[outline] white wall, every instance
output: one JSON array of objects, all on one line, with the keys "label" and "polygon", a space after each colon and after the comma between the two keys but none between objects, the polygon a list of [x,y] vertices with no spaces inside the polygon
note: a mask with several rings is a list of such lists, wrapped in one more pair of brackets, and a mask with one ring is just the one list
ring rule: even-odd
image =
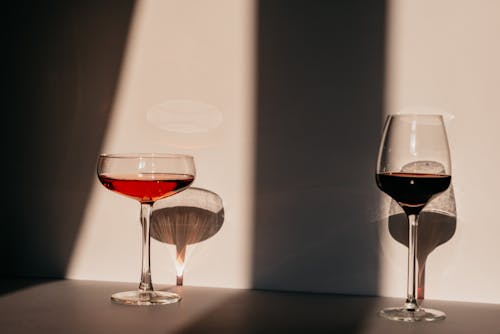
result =
[{"label": "white wall", "polygon": [[[254,0],[180,1],[143,0],[137,4],[119,89],[103,151],[166,151],[191,153],[196,157],[198,174],[195,185],[217,192],[225,200],[226,220],[219,234],[199,246],[187,267],[185,284],[244,288],[250,286],[251,267],[254,125]],[[452,153],[453,173],[458,219],[456,233],[451,240],[434,251],[428,260],[426,298],[500,303],[500,264],[498,260],[500,227],[495,209],[500,201],[500,178],[496,175],[500,164],[500,130],[500,100],[498,96],[500,85],[500,0],[443,0],[389,1],[388,18],[386,112],[397,112],[404,108],[416,106],[442,110],[454,116],[447,124]],[[139,204],[105,190],[96,180],[67,276],[71,278],[138,282],[140,266]],[[181,128],[161,129],[148,121],[148,112],[159,109],[161,104],[175,100],[199,101],[216,107],[217,112],[204,113],[214,127],[185,134]],[[388,236],[387,230],[381,229],[380,258],[380,295],[403,297],[406,283],[406,249]],[[153,242],[153,281],[173,285],[175,270],[166,246]],[[217,127],[219,115],[222,121]]]},{"label": "white wall", "polygon": [[[165,152],[188,153],[194,155],[197,168],[197,176],[193,185],[219,193],[224,202],[226,216],[224,225],[217,235],[192,249],[196,254],[187,265],[184,284],[233,287],[247,287],[249,283],[252,206],[253,164],[252,160],[253,136],[253,1],[218,0],[214,1],[148,0],[138,2],[136,6],[118,92],[114,105],[103,152]],[[138,203],[107,191],[96,180],[79,236],[67,274],[68,278],[110,280],[138,282],[140,275],[140,231]],[[152,240],[152,268],[153,282],[175,284],[175,272],[171,248]],[[197,113],[197,119],[201,116],[205,121],[200,124],[194,121],[158,122],[158,117],[171,117],[163,113],[169,104],[181,100],[175,108]],[[156,124],[147,120],[156,117]]]},{"label": "white wall", "polygon": [[[408,107],[422,107],[432,110],[441,110],[453,116],[447,123],[453,165],[452,178],[456,198],[457,214],[457,230],[452,239],[435,250],[427,261],[426,298],[489,302],[500,303],[500,290],[497,285],[500,280],[500,226],[496,207],[500,202],[498,169],[500,165],[500,97],[500,1],[490,0],[443,0],[405,1],[392,0],[388,17],[387,72],[387,112],[397,112]],[[404,296],[406,280],[406,250],[385,235],[382,245],[381,261],[382,267],[381,294],[394,296]]]}]

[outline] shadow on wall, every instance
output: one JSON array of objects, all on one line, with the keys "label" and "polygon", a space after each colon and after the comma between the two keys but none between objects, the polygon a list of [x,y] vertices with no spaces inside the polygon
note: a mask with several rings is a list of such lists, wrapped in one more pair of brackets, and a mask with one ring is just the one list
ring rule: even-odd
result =
[{"label": "shadow on wall", "polygon": [[266,289],[376,294],[378,283],[378,242],[375,212],[380,194],[375,184],[374,171],[383,114],[384,50],[386,2],[338,1],[263,1],[258,2],[257,130],[256,209],[253,254],[253,283],[255,288]]},{"label": "shadow on wall", "polygon": [[6,138],[5,157],[2,165],[9,201],[4,203],[4,220],[1,225],[2,263],[1,276],[63,277],[75,242],[91,187],[95,178],[95,163],[102,144],[111,109],[134,5],[134,1],[82,1],[35,1],[11,2],[3,8],[6,37],[4,48],[7,57],[3,88],[5,93],[3,121]]},{"label": "shadow on wall", "polygon": [[[425,282],[426,262],[431,253],[439,246],[449,241],[455,234],[457,222],[457,215],[453,185],[450,185],[447,191],[437,197],[430,202],[419,215],[418,223],[417,242],[418,280],[417,298],[421,300],[425,298]],[[408,241],[409,237],[408,232],[409,225],[407,216],[401,208],[392,198],[389,210],[389,216],[387,220],[387,224],[388,230],[392,238],[404,246],[408,247]]]},{"label": "shadow on wall", "polygon": [[173,196],[156,202],[153,211],[151,221],[151,229],[150,236],[156,240],[166,244],[175,245],[176,286],[183,286],[184,271],[188,260],[187,252],[187,248],[211,238],[221,230],[224,220],[224,210],[222,198],[217,194],[206,189],[194,187],[191,187]]}]

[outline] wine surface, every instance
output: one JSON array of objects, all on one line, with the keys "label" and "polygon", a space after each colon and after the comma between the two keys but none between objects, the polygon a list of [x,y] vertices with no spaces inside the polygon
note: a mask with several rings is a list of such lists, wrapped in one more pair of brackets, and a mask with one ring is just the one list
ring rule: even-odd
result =
[{"label": "wine surface", "polygon": [[99,179],[104,186],[110,190],[114,191],[137,200],[143,203],[149,202],[153,202],[162,198],[170,196],[187,187],[193,182],[195,176],[183,174],[159,173],[145,173],[141,174],[103,174],[99,175]]},{"label": "wine surface", "polygon": [[451,180],[451,176],[443,174],[409,173],[398,172],[393,173],[380,173],[376,174],[376,179],[378,187],[384,192],[393,198],[403,209],[408,214],[418,214],[429,201],[435,196],[444,191],[449,187]]}]

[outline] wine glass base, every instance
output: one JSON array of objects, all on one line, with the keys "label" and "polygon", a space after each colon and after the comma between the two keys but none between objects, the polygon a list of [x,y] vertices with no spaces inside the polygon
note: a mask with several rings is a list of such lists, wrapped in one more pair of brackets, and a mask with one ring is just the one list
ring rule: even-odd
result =
[{"label": "wine glass base", "polygon": [[181,298],[181,296],[175,293],[164,291],[143,291],[137,290],[135,291],[129,291],[116,293],[111,296],[111,300],[113,303],[125,305],[159,305],[170,304],[178,302]]},{"label": "wine glass base", "polygon": [[397,321],[411,322],[426,321],[436,321],[445,319],[446,317],[445,313],[441,311],[432,309],[423,308],[419,308],[413,311],[408,310],[403,307],[394,307],[390,308],[386,308],[382,310],[378,313],[381,317],[392,320]]}]

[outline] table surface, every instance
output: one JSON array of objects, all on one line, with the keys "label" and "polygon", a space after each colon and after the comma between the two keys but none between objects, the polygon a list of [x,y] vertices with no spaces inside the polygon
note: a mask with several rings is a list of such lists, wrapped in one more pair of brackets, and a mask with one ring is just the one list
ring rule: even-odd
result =
[{"label": "table surface", "polygon": [[132,306],[116,305],[110,302],[109,296],[115,292],[135,289],[137,284],[123,283],[68,280],[53,281],[1,280],[0,299],[0,333],[7,333],[163,333],[345,333],[447,333],[500,334],[500,304],[488,304],[441,301],[425,301],[424,306],[440,309],[447,314],[447,320],[430,323],[405,323],[390,321],[376,316],[379,308],[402,305],[402,299],[393,298],[306,293],[276,292],[267,291],[194,287],[185,286],[178,290],[184,298],[178,303],[158,306]]}]

